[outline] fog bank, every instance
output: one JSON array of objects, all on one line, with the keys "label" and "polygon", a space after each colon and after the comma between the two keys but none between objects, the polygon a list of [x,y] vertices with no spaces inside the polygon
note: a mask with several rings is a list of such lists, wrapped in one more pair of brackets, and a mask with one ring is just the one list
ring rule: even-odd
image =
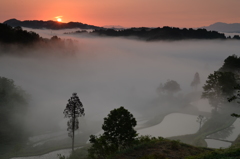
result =
[{"label": "fog bank", "polygon": [[[82,34],[71,35],[61,34],[67,31],[33,30],[45,37],[49,37],[54,34],[62,38],[70,38],[78,40],[79,50],[75,55],[67,57],[57,56],[56,52],[52,52],[44,53],[44,57],[24,56],[26,57],[4,56],[0,57],[0,68],[1,76],[15,80],[16,85],[21,86],[27,93],[31,95],[30,107],[31,107],[28,123],[33,127],[44,128],[48,123],[58,123],[58,126],[63,124],[63,112],[68,100],[73,92],[77,92],[79,97],[82,102],[85,109],[86,116],[83,120],[94,121],[103,121],[103,117],[106,117],[110,110],[123,106],[131,111],[137,118],[140,117],[142,112],[138,112],[138,107],[148,107],[147,103],[157,97],[156,90],[160,83],[165,83],[168,79],[178,81],[182,90],[179,94],[185,94],[192,91],[191,84],[195,73],[198,72],[201,80],[201,86],[205,83],[207,76],[221,67],[224,59],[230,55],[234,54],[238,55],[240,48],[239,41],[200,41],[150,42],[120,38],[104,38],[81,35]],[[56,54],[56,56],[48,56],[48,54]],[[202,90],[200,85],[199,90]]]}]

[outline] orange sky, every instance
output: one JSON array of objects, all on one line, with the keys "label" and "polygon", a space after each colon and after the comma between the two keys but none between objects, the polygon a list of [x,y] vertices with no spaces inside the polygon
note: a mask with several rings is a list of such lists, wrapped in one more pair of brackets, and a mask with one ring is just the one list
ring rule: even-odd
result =
[{"label": "orange sky", "polygon": [[99,26],[110,25],[120,25],[126,27],[142,27],[140,26],[153,27],[171,26],[180,27],[199,27],[209,25],[216,22],[236,23],[240,23],[240,0],[43,0],[39,1],[31,0],[1,0],[0,5],[0,22],[13,18],[21,20],[57,20],[53,17],[59,16],[63,16],[62,19],[64,22],[75,21]]}]

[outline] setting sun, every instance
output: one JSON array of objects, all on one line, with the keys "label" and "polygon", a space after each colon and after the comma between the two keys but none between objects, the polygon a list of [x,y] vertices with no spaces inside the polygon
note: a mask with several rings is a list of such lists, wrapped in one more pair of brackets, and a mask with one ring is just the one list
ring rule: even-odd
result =
[{"label": "setting sun", "polygon": [[61,17],[63,16],[58,16],[56,17],[55,17],[58,22],[62,22],[62,18]]},{"label": "setting sun", "polygon": [[57,21],[60,22],[63,20],[61,18],[57,18]]}]

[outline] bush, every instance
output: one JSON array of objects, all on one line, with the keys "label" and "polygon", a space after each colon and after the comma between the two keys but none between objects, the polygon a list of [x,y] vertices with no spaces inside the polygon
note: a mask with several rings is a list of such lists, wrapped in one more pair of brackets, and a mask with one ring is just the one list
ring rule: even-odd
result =
[{"label": "bush", "polygon": [[180,147],[180,141],[178,140],[175,140],[171,141],[171,149],[176,150],[178,150]]},{"label": "bush", "polygon": [[238,147],[237,149],[233,148],[234,149],[228,148],[230,149],[219,149],[212,152],[203,154],[196,156],[192,156],[185,158],[188,159],[240,159],[240,150]]}]

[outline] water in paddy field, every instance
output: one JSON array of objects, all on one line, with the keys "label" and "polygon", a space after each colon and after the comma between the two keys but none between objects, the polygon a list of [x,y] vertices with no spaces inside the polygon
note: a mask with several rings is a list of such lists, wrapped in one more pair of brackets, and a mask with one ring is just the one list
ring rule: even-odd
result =
[{"label": "water in paddy field", "polygon": [[51,152],[43,155],[38,156],[22,157],[15,157],[10,159],[59,159],[58,154],[65,155],[63,156],[68,156],[70,155],[72,150],[70,149],[63,149],[65,150],[60,150]]},{"label": "water in paddy field", "polygon": [[188,134],[192,134],[196,133],[199,129],[199,123],[196,122],[197,116],[193,115],[184,114],[180,113],[173,113],[166,116],[165,117],[162,122],[157,125],[139,130],[138,131],[139,135],[150,135],[154,137],[160,137],[158,136],[165,137],[169,137],[183,135]]},{"label": "water in paddy field", "polygon": [[[61,154],[61,156],[63,156],[67,157],[71,154],[72,150],[73,149],[62,149],[64,150],[59,150],[48,153],[41,155],[37,156],[23,157],[15,157],[10,159],[59,159],[58,155]],[[79,148],[74,148],[76,151],[76,149],[80,149],[82,147],[77,147]]]},{"label": "water in paddy field", "polygon": [[227,148],[231,146],[231,143],[217,140],[209,139],[205,139],[205,140],[207,143],[207,147],[212,148]]},{"label": "water in paddy field", "polygon": [[[240,119],[238,118],[231,126],[227,128],[215,133],[208,136],[206,137],[215,138],[213,139],[205,139],[205,140],[207,143],[208,147],[213,148],[227,148],[232,145],[231,141],[232,142],[236,140],[236,139],[240,133],[240,126],[239,128],[240,123]],[[221,140],[227,140],[225,141],[219,141]],[[226,141],[230,141],[230,142],[226,142]]]}]

